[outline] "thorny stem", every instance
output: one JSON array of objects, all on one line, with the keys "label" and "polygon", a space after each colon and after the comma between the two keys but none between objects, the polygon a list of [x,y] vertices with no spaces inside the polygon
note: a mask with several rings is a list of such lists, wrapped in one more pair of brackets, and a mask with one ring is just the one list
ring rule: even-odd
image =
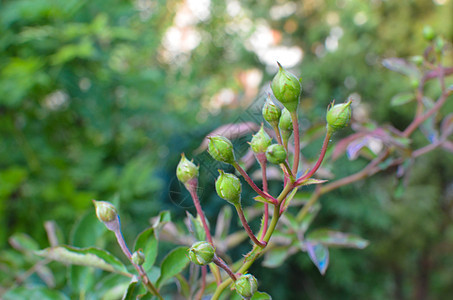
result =
[{"label": "thorny stem", "polygon": [[238,215],[244,228],[251,239],[254,243],[255,244],[260,247],[263,248],[265,247],[267,243],[258,241],[258,240],[249,226],[246,219],[242,208],[240,203],[235,205]]},{"label": "thorny stem", "polygon": [[[264,153],[258,153],[257,158],[262,170],[262,186],[263,192],[267,193],[268,191],[267,172],[266,174],[267,168],[267,161]],[[269,216],[269,204],[265,202],[264,207],[264,211],[262,225],[260,241],[262,241],[267,231]]]},{"label": "thorny stem", "polygon": [[[226,271],[226,273],[231,277],[228,280],[236,281],[236,276],[233,272],[223,260],[216,255],[214,255],[213,262],[214,263],[219,267]],[[224,284],[222,283],[219,287]],[[213,297],[212,299],[214,299]]]},{"label": "thorny stem", "polygon": [[131,263],[135,268],[138,272],[144,283],[149,292],[156,296],[160,299],[163,300],[162,296],[160,295],[158,291],[154,286],[149,279],[149,278],[143,268],[143,267],[136,264],[132,261],[132,255],[124,240],[123,236],[120,230],[118,229],[119,230],[114,230],[114,231],[117,241],[123,252]]},{"label": "thorny stem", "polygon": [[253,181],[241,166],[236,162],[234,162],[233,165],[236,170],[243,176],[246,181],[252,188],[256,192],[261,196],[264,198],[269,200],[275,204],[277,200],[267,193],[266,193],[259,189]]},{"label": "thorny stem", "polygon": [[[206,237],[209,243],[214,247],[215,247],[209,228],[206,221],[206,218],[202,209],[201,206],[197,192],[198,180],[199,179],[195,178],[190,180],[184,185],[189,192],[193,200],[197,213],[200,217],[204,229],[206,234]],[[211,269],[216,279],[217,284],[220,284],[221,280],[219,268],[215,267]]]},{"label": "thorny stem", "polygon": [[320,155],[315,165],[308,173],[297,180],[296,181],[296,186],[301,183],[306,179],[311,178],[314,174],[319,168],[325,156],[328,146],[330,139],[332,135],[332,131],[328,128],[322,146]]},{"label": "thorny stem", "polygon": [[213,246],[215,246],[214,245],[210,231],[206,221],[206,218],[200,204],[199,198],[196,191],[198,183],[198,180],[196,178],[189,180],[185,185],[190,194],[192,198],[198,214],[199,215],[202,222],[203,227],[206,233],[206,236],[209,243]]}]

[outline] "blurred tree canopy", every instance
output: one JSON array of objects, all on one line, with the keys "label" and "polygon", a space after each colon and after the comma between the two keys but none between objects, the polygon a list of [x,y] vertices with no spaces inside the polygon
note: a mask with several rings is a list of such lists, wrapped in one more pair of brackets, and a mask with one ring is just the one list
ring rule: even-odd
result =
[{"label": "blurred tree canopy", "polygon": [[[379,0],[295,1],[227,1],[75,0],[13,0],[0,3],[0,247],[7,247],[7,239],[13,232],[25,232],[45,245],[44,220],[56,220],[66,233],[76,219],[91,208],[91,199],[110,199],[117,195],[131,225],[126,231],[136,232],[162,209],[173,209],[179,215],[183,211],[169,200],[169,189],[174,179],[174,171],[181,152],[191,153],[200,143],[203,136],[226,121],[233,122],[257,100],[262,99],[278,59],[303,78],[304,97],[300,106],[306,125],[322,122],[327,104],[333,99],[343,100],[352,95],[364,108],[362,117],[390,123],[397,128],[408,125],[411,108],[396,110],[388,105],[393,94],[411,89],[411,82],[382,68],[380,62],[385,57],[420,55],[426,45],[421,34],[422,28],[428,24],[449,41],[453,40],[453,1],[443,0],[383,1]],[[309,299],[382,298],[394,295],[395,299],[409,298],[417,285],[418,268],[437,269],[426,288],[433,290],[433,299],[453,293],[448,266],[453,266],[452,258],[440,250],[432,251],[432,247],[447,238],[449,250],[453,239],[450,216],[444,207],[451,198],[451,156],[435,154],[423,160],[414,173],[403,196],[395,198],[392,177],[375,177],[362,186],[349,187],[325,197],[325,213],[319,222],[354,231],[372,240],[371,246],[362,252],[332,253],[332,268],[323,279],[309,268],[306,258],[296,256],[280,270],[282,276],[299,276],[304,283],[304,292]],[[349,174],[363,166],[364,161],[351,162],[343,159],[337,177]],[[286,286],[268,285],[286,299],[295,299]],[[208,218],[215,220],[215,203],[207,188]],[[302,290],[299,280],[290,280],[287,285],[295,291]],[[435,252],[441,251],[434,266],[433,259]]]}]

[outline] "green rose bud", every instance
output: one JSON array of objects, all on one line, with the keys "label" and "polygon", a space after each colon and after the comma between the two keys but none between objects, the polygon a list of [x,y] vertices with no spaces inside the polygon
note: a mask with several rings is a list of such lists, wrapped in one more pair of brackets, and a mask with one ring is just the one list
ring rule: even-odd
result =
[{"label": "green rose bud", "polygon": [[183,153],[182,155],[181,153],[181,158],[179,163],[177,167],[176,173],[178,180],[184,184],[188,182],[190,180],[198,177],[198,168],[193,162],[188,160]]},{"label": "green rose bud", "polygon": [[258,284],[256,279],[253,275],[249,274],[245,274],[245,275],[240,276],[236,281],[234,285],[235,288],[237,293],[241,296],[245,298],[249,298],[253,296],[257,289]]},{"label": "green rose bud", "polygon": [[232,164],[235,162],[235,158],[233,150],[233,146],[230,140],[222,136],[216,136],[212,137],[209,137],[208,152],[215,160],[227,163]]},{"label": "green rose bud", "polygon": [[436,35],[432,27],[430,26],[425,26],[423,29],[423,37],[428,41],[432,41],[435,37]]},{"label": "green rose bud", "polygon": [[204,241],[200,241],[192,245],[190,249],[187,251],[189,252],[188,256],[190,260],[191,261],[196,264],[201,265],[206,265],[212,262],[213,259],[215,254],[215,250],[213,246],[209,243]]},{"label": "green rose bud", "polygon": [[140,250],[136,251],[132,254],[132,258],[131,258],[133,263],[137,265],[142,265],[145,261],[145,256],[142,250],[143,249],[138,249]]},{"label": "green rose bud", "polygon": [[292,121],[291,114],[286,108],[283,108],[279,123],[279,127],[281,135],[283,142],[283,144],[287,145],[289,139],[292,134],[293,130],[293,125]]},{"label": "green rose bud", "polygon": [[118,217],[117,211],[113,204],[109,202],[105,201],[99,201],[93,200],[93,202],[95,206],[96,215],[99,220],[104,223],[115,221]]},{"label": "green rose bud", "polygon": [[266,153],[266,157],[268,161],[274,164],[280,164],[285,162],[287,155],[285,148],[281,145],[277,144],[273,144],[267,148]]},{"label": "green rose bud", "polygon": [[351,101],[349,100],[348,102],[340,104],[333,105],[334,101],[328,109],[327,116],[326,114],[326,119],[328,126],[329,130],[335,131],[339,129],[341,129],[347,126],[350,120],[351,116]]},{"label": "green rose bud", "polygon": [[268,147],[269,146],[271,145],[272,141],[272,140],[266,132],[263,127],[263,125],[261,125],[261,127],[257,134],[254,135],[250,143],[251,148],[254,153],[264,153]]},{"label": "green rose bud", "polygon": [[278,125],[281,114],[281,111],[279,107],[274,104],[270,98],[269,94],[268,97],[262,109],[262,114],[264,119],[273,127],[277,127]]},{"label": "green rose bud", "polygon": [[286,108],[282,110],[282,113],[279,122],[279,127],[281,131],[287,131],[292,133],[293,129],[292,118],[291,119],[291,114]]},{"label": "green rose bud", "polygon": [[445,42],[443,38],[439,36],[439,37],[436,38],[435,43],[435,49],[437,53],[442,53],[443,49],[445,45]]},{"label": "green rose bud", "polygon": [[223,199],[229,202],[234,205],[238,205],[241,200],[241,183],[239,179],[234,175],[229,173],[225,173],[221,170],[219,170],[220,175],[217,179],[215,183],[216,191],[219,196]]},{"label": "green rose bud", "polygon": [[298,79],[292,74],[283,69],[283,68],[278,62],[279,70],[273,79],[271,83],[271,88],[276,98],[291,112],[296,111],[298,105],[301,92],[301,85]]}]

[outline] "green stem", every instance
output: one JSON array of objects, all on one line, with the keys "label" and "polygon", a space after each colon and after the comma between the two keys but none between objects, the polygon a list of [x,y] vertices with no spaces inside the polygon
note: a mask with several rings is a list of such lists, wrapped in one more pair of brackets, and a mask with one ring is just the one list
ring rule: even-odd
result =
[{"label": "green stem", "polygon": [[[254,246],[251,251],[246,255],[245,261],[241,267],[237,272],[243,274],[248,270],[255,261],[263,252],[266,248],[261,248],[255,245]],[[275,229],[277,224],[280,217],[280,205],[274,205],[274,212],[273,216],[267,232],[263,240],[266,244],[270,239]],[[213,296],[210,300],[218,300],[225,288],[229,286],[233,282],[230,277],[217,287]]]},{"label": "green stem", "polygon": [[154,286],[149,279],[149,278],[143,268],[143,267],[136,264],[132,261],[132,255],[124,240],[124,238],[120,230],[115,230],[114,232],[118,243],[120,246],[123,252],[131,263],[135,268],[138,272],[143,281],[144,284],[148,291],[153,294],[153,295],[158,297],[158,299],[163,300],[162,296],[160,295],[158,291]]}]

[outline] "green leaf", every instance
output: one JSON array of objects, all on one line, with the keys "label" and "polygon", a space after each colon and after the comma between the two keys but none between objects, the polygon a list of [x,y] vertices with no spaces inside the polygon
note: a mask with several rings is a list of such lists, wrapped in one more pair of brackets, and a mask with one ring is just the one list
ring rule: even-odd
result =
[{"label": "green leaf", "polygon": [[176,278],[178,281],[181,294],[184,298],[189,299],[190,297],[191,292],[191,288],[189,282],[180,274],[178,274],[177,273]]},{"label": "green leaf", "polygon": [[37,242],[29,236],[27,234],[21,233],[14,233],[8,240],[9,242],[16,250],[26,252],[39,250],[39,246]]},{"label": "green leaf", "polygon": [[286,247],[280,247],[274,248],[269,251],[266,252],[262,265],[269,268],[275,268],[281,266],[284,262],[290,255],[289,251],[289,247],[285,246]]},{"label": "green leaf", "polygon": [[70,241],[72,246],[83,248],[88,247],[95,245],[101,235],[107,230],[105,227],[96,217],[94,208],[84,215],[74,226],[71,233]]},{"label": "green leaf", "polygon": [[145,255],[145,261],[143,267],[147,272],[154,264],[157,256],[158,250],[158,240],[155,234],[155,231],[153,227],[149,227],[149,228],[140,233],[137,238],[133,249],[136,251],[139,249],[142,249]]},{"label": "green leaf", "polygon": [[122,298],[122,300],[133,300],[137,299],[137,296],[141,293],[140,288],[141,285],[137,277],[135,275],[131,280]]},{"label": "green leaf", "polygon": [[35,299],[58,300],[65,300],[70,298],[58,291],[45,287],[35,287],[28,289],[25,287],[16,287],[3,294],[2,297],[3,300],[31,299]]},{"label": "green leaf", "polygon": [[383,66],[391,70],[407,76],[413,78],[420,79],[421,75],[421,71],[417,68],[415,64],[411,63],[404,59],[400,58],[387,58],[382,61]]},{"label": "green leaf", "polygon": [[218,217],[216,222],[215,235],[217,238],[224,239],[228,236],[230,225],[231,224],[232,212],[231,206],[227,205],[226,205],[221,208],[221,209],[218,215]]},{"label": "green leaf", "polygon": [[318,202],[313,205],[310,208],[308,212],[303,218],[300,222],[299,228],[301,232],[301,233],[305,233],[314,220],[321,209],[321,206],[319,202]]},{"label": "green leaf", "polygon": [[309,256],[312,261],[318,269],[322,275],[324,275],[327,269],[329,262],[329,253],[328,248],[321,244],[314,244],[310,242],[306,242],[305,245]]},{"label": "green leaf", "polygon": [[66,246],[57,246],[59,247],[48,248],[38,251],[34,251],[37,255],[63,263],[97,268],[110,272],[122,274],[128,276],[130,275],[125,266],[121,262],[121,261],[111,254],[103,250],[95,248],[87,248],[83,249]]},{"label": "green leaf", "polygon": [[155,219],[152,226],[155,230],[155,233],[157,237],[160,230],[166,223],[171,222],[171,215],[169,211],[163,211],[159,213],[159,214]]},{"label": "green leaf", "polygon": [[294,197],[297,192],[298,188],[297,187],[293,189],[289,195],[288,195],[286,200],[284,204],[284,210],[286,210],[289,206],[291,202],[294,198]]},{"label": "green leaf", "polygon": [[261,196],[255,196],[257,197],[252,198],[256,201],[264,203],[273,204],[272,202],[265,198]]},{"label": "green leaf", "polygon": [[303,181],[299,184],[298,185],[298,186],[302,186],[314,184],[320,184],[328,181],[326,180],[317,179],[313,178],[309,178],[309,179]]},{"label": "green leaf", "polygon": [[97,299],[109,300],[110,299],[120,299],[124,294],[130,284],[131,278],[120,275],[121,274],[112,273],[104,276],[98,281],[96,283],[93,289],[96,293],[95,296]]},{"label": "green leaf", "polygon": [[187,254],[188,247],[178,247],[169,253],[164,259],[161,266],[161,274],[156,284],[158,289],[169,279],[173,277],[179,273],[188,265],[189,261]]},{"label": "green leaf", "polygon": [[390,101],[391,106],[399,106],[410,102],[414,100],[415,98],[413,93],[400,93],[392,97],[391,102]]},{"label": "green leaf", "polygon": [[203,241],[206,240],[206,232],[204,229],[201,219],[199,215],[195,218],[188,211],[186,212],[188,219],[188,229],[191,234],[199,241]]},{"label": "green leaf", "polygon": [[309,233],[306,238],[308,242],[315,243],[321,243],[326,246],[332,246],[343,247],[363,249],[370,243],[368,241],[355,235],[345,233],[331,230],[327,229],[318,229]]},{"label": "green leaf", "polygon": [[261,292],[257,291],[251,298],[251,300],[272,300],[272,297],[268,294],[264,292]]}]

